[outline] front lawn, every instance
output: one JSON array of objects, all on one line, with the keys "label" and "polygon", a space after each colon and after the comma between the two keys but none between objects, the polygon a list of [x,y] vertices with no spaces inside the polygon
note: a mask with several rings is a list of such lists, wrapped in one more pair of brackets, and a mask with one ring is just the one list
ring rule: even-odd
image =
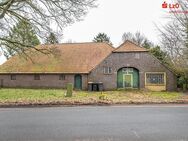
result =
[{"label": "front lawn", "polygon": [[125,90],[113,91],[97,92],[79,91],[75,91],[73,92],[73,96],[70,98],[65,97],[66,90],[58,89],[0,89],[0,105],[72,105],[93,104],[126,104],[133,103],[137,104],[146,103],[171,103],[184,102],[188,100],[182,93],[174,92],[153,92],[149,91],[133,90]]}]

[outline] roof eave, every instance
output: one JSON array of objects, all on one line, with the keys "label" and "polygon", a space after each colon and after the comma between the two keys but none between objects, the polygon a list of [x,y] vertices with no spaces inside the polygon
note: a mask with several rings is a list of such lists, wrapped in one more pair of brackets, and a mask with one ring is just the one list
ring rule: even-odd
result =
[{"label": "roof eave", "polygon": [[89,74],[89,72],[0,72],[0,75],[7,74]]},{"label": "roof eave", "polygon": [[113,53],[124,53],[137,52],[150,52],[148,50],[142,51],[115,51],[117,50],[113,51]]}]

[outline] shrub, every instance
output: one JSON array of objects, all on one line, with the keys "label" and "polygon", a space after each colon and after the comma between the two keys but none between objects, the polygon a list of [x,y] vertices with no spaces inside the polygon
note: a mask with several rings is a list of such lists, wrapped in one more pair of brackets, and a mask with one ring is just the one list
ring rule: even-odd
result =
[{"label": "shrub", "polygon": [[107,100],[107,95],[102,93],[99,95],[99,100]]},{"label": "shrub", "polygon": [[185,92],[187,89],[187,84],[183,84],[183,91]]},{"label": "shrub", "polygon": [[179,88],[183,88],[183,90],[186,90],[187,89],[188,79],[185,75],[180,75],[182,76],[178,77],[177,83]]}]

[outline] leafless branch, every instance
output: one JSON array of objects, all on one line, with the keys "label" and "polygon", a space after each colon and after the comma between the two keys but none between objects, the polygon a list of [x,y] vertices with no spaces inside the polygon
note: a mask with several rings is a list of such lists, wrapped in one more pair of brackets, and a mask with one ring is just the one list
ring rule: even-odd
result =
[{"label": "leafless branch", "polygon": [[37,35],[41,39],[45,39],[46,35],[47,35],[51,32],[55,33],[57,35],[62,36],[64,27],[75,22],[75,21],[79,21],[83,19],[83,18],[88,12],[89,8],[91,8],[96,7],[96,3],[95,5],[96,0],[2,0],[0,3],[0,30],[1,28],[0,37],[0,46],[2,41],[11,42],[9,43],[15,44],[18,46],[24,46],[23,49],[30,48],[34,48],[30,46],[25,44],[20,43],[16,41],[7,40],[7,36],[9,35],[10,29],[18,23],[18,21],[24,20],[30,22]]}]

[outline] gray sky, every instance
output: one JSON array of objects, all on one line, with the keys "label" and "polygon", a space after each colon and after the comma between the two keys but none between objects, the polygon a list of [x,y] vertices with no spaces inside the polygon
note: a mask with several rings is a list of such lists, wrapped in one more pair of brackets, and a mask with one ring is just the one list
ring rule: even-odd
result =
[{"label": "gray sky", "polygon": [[[98,34],[99,32],[103,32],[107,33],[115,47],[116,47],[122,43],[121,39],[123,32],[130,32],[134,33],[137,31],[139,31],[145,35],[149,39],[155,43],[159,43],[159,39],[158,37],[159,33],[153,23],[163,25],[168,21],[163,17],[166,17],[168,13],[167,14],[167,9],[162,9],[161,5],[165,0],[98,0],[98,8],[91,9],[87,15],[85,16],[83,21],[74,23],[73,25],[69,26],[64,29],[64,36],[62,41],[65,42],[70,39],[76,42],[90,42],[93,40],[94,36]],[[5,59],[2,55],[0,58],[0,64],[5,63]],[[171,0],[166,0],[166,2],[171,2]]]},{"label": "gray sky", "polygon": [[133,32],[139,31],[143,33],[151,40],[156,43],[158,43],[158,32],[154,24],[165,24],[166,19],[164,18],[167,14],[164,9],[161,8],[161,6],[164,1],[162,0],[98,0],[99,5],[98,8],[90,10],[89,14],[85,17],[84,21],[76,23],[71,26],[67,27],[64,32],[64,36],[63,41],[70,39],[74,41],[79,42],[92,41],[93,37],[99,32],[103,32],[107,33],[110,37],[113,44],[117,47],[121,42],[121,37],[124,32]]}]

